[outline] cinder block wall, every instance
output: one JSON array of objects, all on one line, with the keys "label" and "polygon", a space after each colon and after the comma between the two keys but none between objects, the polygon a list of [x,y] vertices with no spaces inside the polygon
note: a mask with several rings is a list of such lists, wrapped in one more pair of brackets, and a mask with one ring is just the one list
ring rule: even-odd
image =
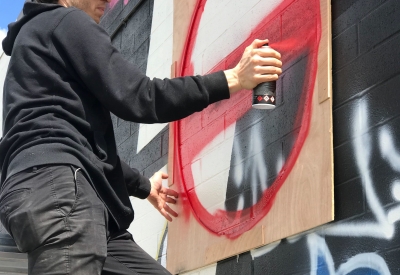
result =
[{"label": "cinder block wall", "polygon": [[[339,274],[400,274],[400,237],[399,233],[400,207],[400,97],[399,93],[400,79],[400,0],[332,0],[334,152],[335,180],[335,221],[325,226],[231,258],[188,274]],[[146,1],[117,33],[113,42],[126,57],[151,76],[168,77],[171,63],[172,31],[172,1]],[[158,169],[165,169],[167,162],[168,126],[160,125],[150,127],[115,119],[116,136],[121,157],[150,177]],[[144,201],[132,200],[136,209],[137,216],[131,230],[136,240],[151,254],[165,264],[165,223]],[[111,34],[138,1],[131,0],[126,4],[121,0],[104,17],[102,24]],[[223,2],[214,12],[223,7]],[[218,23],[213,27],[218,29]]]}]

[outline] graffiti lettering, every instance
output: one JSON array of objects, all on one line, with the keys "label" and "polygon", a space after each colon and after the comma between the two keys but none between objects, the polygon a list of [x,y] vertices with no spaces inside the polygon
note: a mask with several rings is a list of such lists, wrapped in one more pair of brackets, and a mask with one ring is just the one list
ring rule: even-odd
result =
[{"label": "graffiti lettering", "polygon": [[[368,118],[368,106],[366,100],[361,99],[353,114],[353,140],[352,142],[361,179],[367,202],[376,220],[364,222],[344,222],[333,225],[327,225],[315,230],[311,232],[307,232],[289,239],[289,243],[293,244],[299,241],[303,238],[306,238],[310,255],[311,275],[339,275],[362,274],[387,275],[391,274],[385,261],[382,257],[376,253],[368,252],[360,253],[349,258],[335,269],[335,264],[330,250],[324,238],[329,236],[359,238],[373,238],[387,240],[392,240],[396,229],[396,222],[400,221],[400,205],[392,206],[386,211],[379,199],[376,191],[373,187],[378,184],[373,181],[371,163],[372,154],[374,147],[371,130]],[[388,127],[384,126],[378,132],[378,147],[381,156],[396,174],[400,172],[399,166],[400,154],[395,145],[394,136]],[[392,196],[395,201],[400,202],[400,180],[396,179],[391,183]],[[261,249],[256,250],[252,253],[257,257],[270,253],[280,245],[273,244]]]}]

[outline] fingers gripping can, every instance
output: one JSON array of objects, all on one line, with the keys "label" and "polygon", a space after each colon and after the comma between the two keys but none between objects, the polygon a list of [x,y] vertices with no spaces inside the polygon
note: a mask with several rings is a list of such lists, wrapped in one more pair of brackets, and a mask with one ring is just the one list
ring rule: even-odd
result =
[{"label": "fingers gripping can", "polygon": [[[276,105],[276,81],[272,81],[268,82],[264,82],[257,85],[253,90],[253,98],[252,107],[256,109],[274,109]],[[267,43],[262,47],[269,47]]]}]

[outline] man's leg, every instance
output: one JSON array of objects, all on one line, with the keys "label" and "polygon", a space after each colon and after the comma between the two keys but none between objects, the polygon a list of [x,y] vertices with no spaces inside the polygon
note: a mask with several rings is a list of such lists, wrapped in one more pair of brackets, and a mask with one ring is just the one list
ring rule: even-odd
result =
[{"label": "man's leg", "polygon": [[172,275],[164,267],[151,257],[133,241],[131,234],[125,230],[117,233],[111,234],[108,244],[108,249],[106,261],[104,265],[102,275],[138,275],[136,274],[145,275]]},{"label": "man's leg", "polygon": [[1,220],[5,227],[13,237],[20,251],[28,253],[28,269],[30,275],[61,274],[88,275],[100,274],[105,260],[107,251],[106,242],[106,213],[103,205],[81,171],[66,165],[67,166],[50,166],[28,169],[11,177],[5,184],[0,197],[0,214]]}]

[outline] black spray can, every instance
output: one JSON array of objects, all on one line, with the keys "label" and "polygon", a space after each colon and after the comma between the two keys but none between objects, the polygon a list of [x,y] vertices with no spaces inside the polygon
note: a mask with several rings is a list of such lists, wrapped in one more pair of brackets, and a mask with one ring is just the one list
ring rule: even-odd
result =
[{"label": "black spray can", "polygon": [[[269,82],[265,82],[261,83],[254,88],[253,91],[253,98],[252,107],[256,109],[274,109],[276,105],[276,81],[271,81]],[[262,47],[269,47],[267,43]]]}]

